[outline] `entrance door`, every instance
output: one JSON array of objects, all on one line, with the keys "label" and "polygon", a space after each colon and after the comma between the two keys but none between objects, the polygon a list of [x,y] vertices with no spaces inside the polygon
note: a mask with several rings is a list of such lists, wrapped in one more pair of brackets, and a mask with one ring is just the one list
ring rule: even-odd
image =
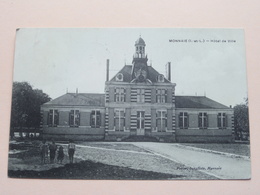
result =
[{"label": "entrance door", "polygon": [[137,135],[143,135],[145,134],[144,127],[144,119],[145,121],[144,113],[146,112],[142,111],[137,111]]}]

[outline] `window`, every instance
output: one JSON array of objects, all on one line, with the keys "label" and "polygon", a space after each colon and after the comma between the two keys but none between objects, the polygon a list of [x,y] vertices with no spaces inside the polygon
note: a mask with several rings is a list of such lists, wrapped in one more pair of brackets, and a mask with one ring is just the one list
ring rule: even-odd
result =
[{"label": "window", "polygon": [[48,126],[51,127],[57,127],[59,120],[59,115],[58,110],[55,110],[51,109],[50,111],[49,109],[48,118]]},{"label": "window", "polygon": [[180,129],[187,129],[188,127],[188,113],[186,112],[180,112],[179,117],[179,125]]},{"label": "window", "polygon": [[206,129],[208,126],[208,120],[207,113],[199,113],[199,128],[204,129]]},{"label": "window", "polygon": [[76,127],[80,126],[80,115],[79,110],[72,110],[70,111],[69,120],[69,125],[72,127]]},{"label": "window", "polygon": [[145,112],[143,111],[137,111],[137,129],[144,129],[145,114]]},{"label": "window", "polygon": [[156,102],[159,103],[166,103],[167,101],[167,90],[163,89],[157,89],[156,92]]},{"label": "window", "polygon": [[118,131],[124,131],[125,123],[125,114],[124,110],[115,110],[114,117],[115,130]]},{"label": "window", "polygon": [[137,102],[145,102],[145,89],[137,89]]},{"label": "window", "polygon": [[218,122],[218,128],[223,129],[225,129],[227,125],[227,123],[226,114],[224,113],[218,113],[217,121],[218,119],[217,124]]},{"label": "window", "polygon": [[126,93],[124,88],[116,88],[115,91],[115,102],[125,102],[125,95]]},{"label": "window", "polygon": [[99,110],[94,110],[91,112],[90,119],[90,124],[92,128],[100,128],[101,124],[101,114]]},{"label": "window", "polygon": [[166,131],[167,125],[167,115],[166,111],[157,111],[156,116],[156,125],[157,129],[159,132],[163,132]]}]

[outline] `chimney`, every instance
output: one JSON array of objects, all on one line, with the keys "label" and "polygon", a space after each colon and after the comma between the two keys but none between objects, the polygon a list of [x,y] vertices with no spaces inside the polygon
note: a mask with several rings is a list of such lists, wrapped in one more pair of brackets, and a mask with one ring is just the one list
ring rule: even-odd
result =
[{"label": "chimney", "polygon": [[106,81],[109,81],[109,59],[107,59],[107,62],[106,67],[107,65],[106,70],[107,68],[106,73]]},{"label": "chimney", "polygon": [[171,62],[168,62],[167,69],[167,78],[170,82],[171,80]]},{"label": "chimney", "polygon": [[76,88],[76,95],[78,95],[78,88]]}]

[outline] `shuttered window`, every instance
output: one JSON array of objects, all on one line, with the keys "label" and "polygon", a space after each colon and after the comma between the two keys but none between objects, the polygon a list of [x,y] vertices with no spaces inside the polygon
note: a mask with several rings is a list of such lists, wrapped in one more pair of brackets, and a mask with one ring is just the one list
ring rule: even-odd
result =
[{"label": "shuttered window", "polygon": [[79,110],[72,110],[70,111],[69,120],[69,125],[72,127],[76,127],[80,126],[80,114]]},{"label": "shuttered window", "polygon": [[101,114],[99,110],[94,110],[91,112],[90,119],[90,124],[92,128],[100,128],[101,124]]},{"label": "shuttered window", "polygon": [[207,129],[208,125],[208,118],[207,113],[199,113],[199,128],[203,129]]},{"label": "shuttered window", "polygon": [[223,129],[225,129],[227,126],[227,121],[226,114],[224,113],[218,113],[217,121],[218,125],[218,128]]},{"label": "shuttered window", "polygon": [[51,109],[50,111],[49,109],[48,118],[48,126],[51,127],[57,127],[59,123],[59,114],[58,110]]},{"label": "shuttered window", "polygon": [[186,112],[180,112],[179,117],[179,125],[180,129],[187,129],[188,127],[188,113]]}]

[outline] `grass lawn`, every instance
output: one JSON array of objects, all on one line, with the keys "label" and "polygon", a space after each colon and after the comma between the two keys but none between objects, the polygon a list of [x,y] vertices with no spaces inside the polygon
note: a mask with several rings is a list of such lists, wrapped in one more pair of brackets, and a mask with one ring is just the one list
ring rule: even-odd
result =
[{"label": "grass lawn", "polygon": [[194,143],[190,144],[186,143],[182,145],[184,145],[193,147],[198,148],[206,149],[211,150],[228,153],[245,156],[250,156],[250,145],[248,144],[235,143],[229,144],[231,143],[224,144],[226,143],[221,144],[213,143],[202,143],[204,144],[198,143]]}]

